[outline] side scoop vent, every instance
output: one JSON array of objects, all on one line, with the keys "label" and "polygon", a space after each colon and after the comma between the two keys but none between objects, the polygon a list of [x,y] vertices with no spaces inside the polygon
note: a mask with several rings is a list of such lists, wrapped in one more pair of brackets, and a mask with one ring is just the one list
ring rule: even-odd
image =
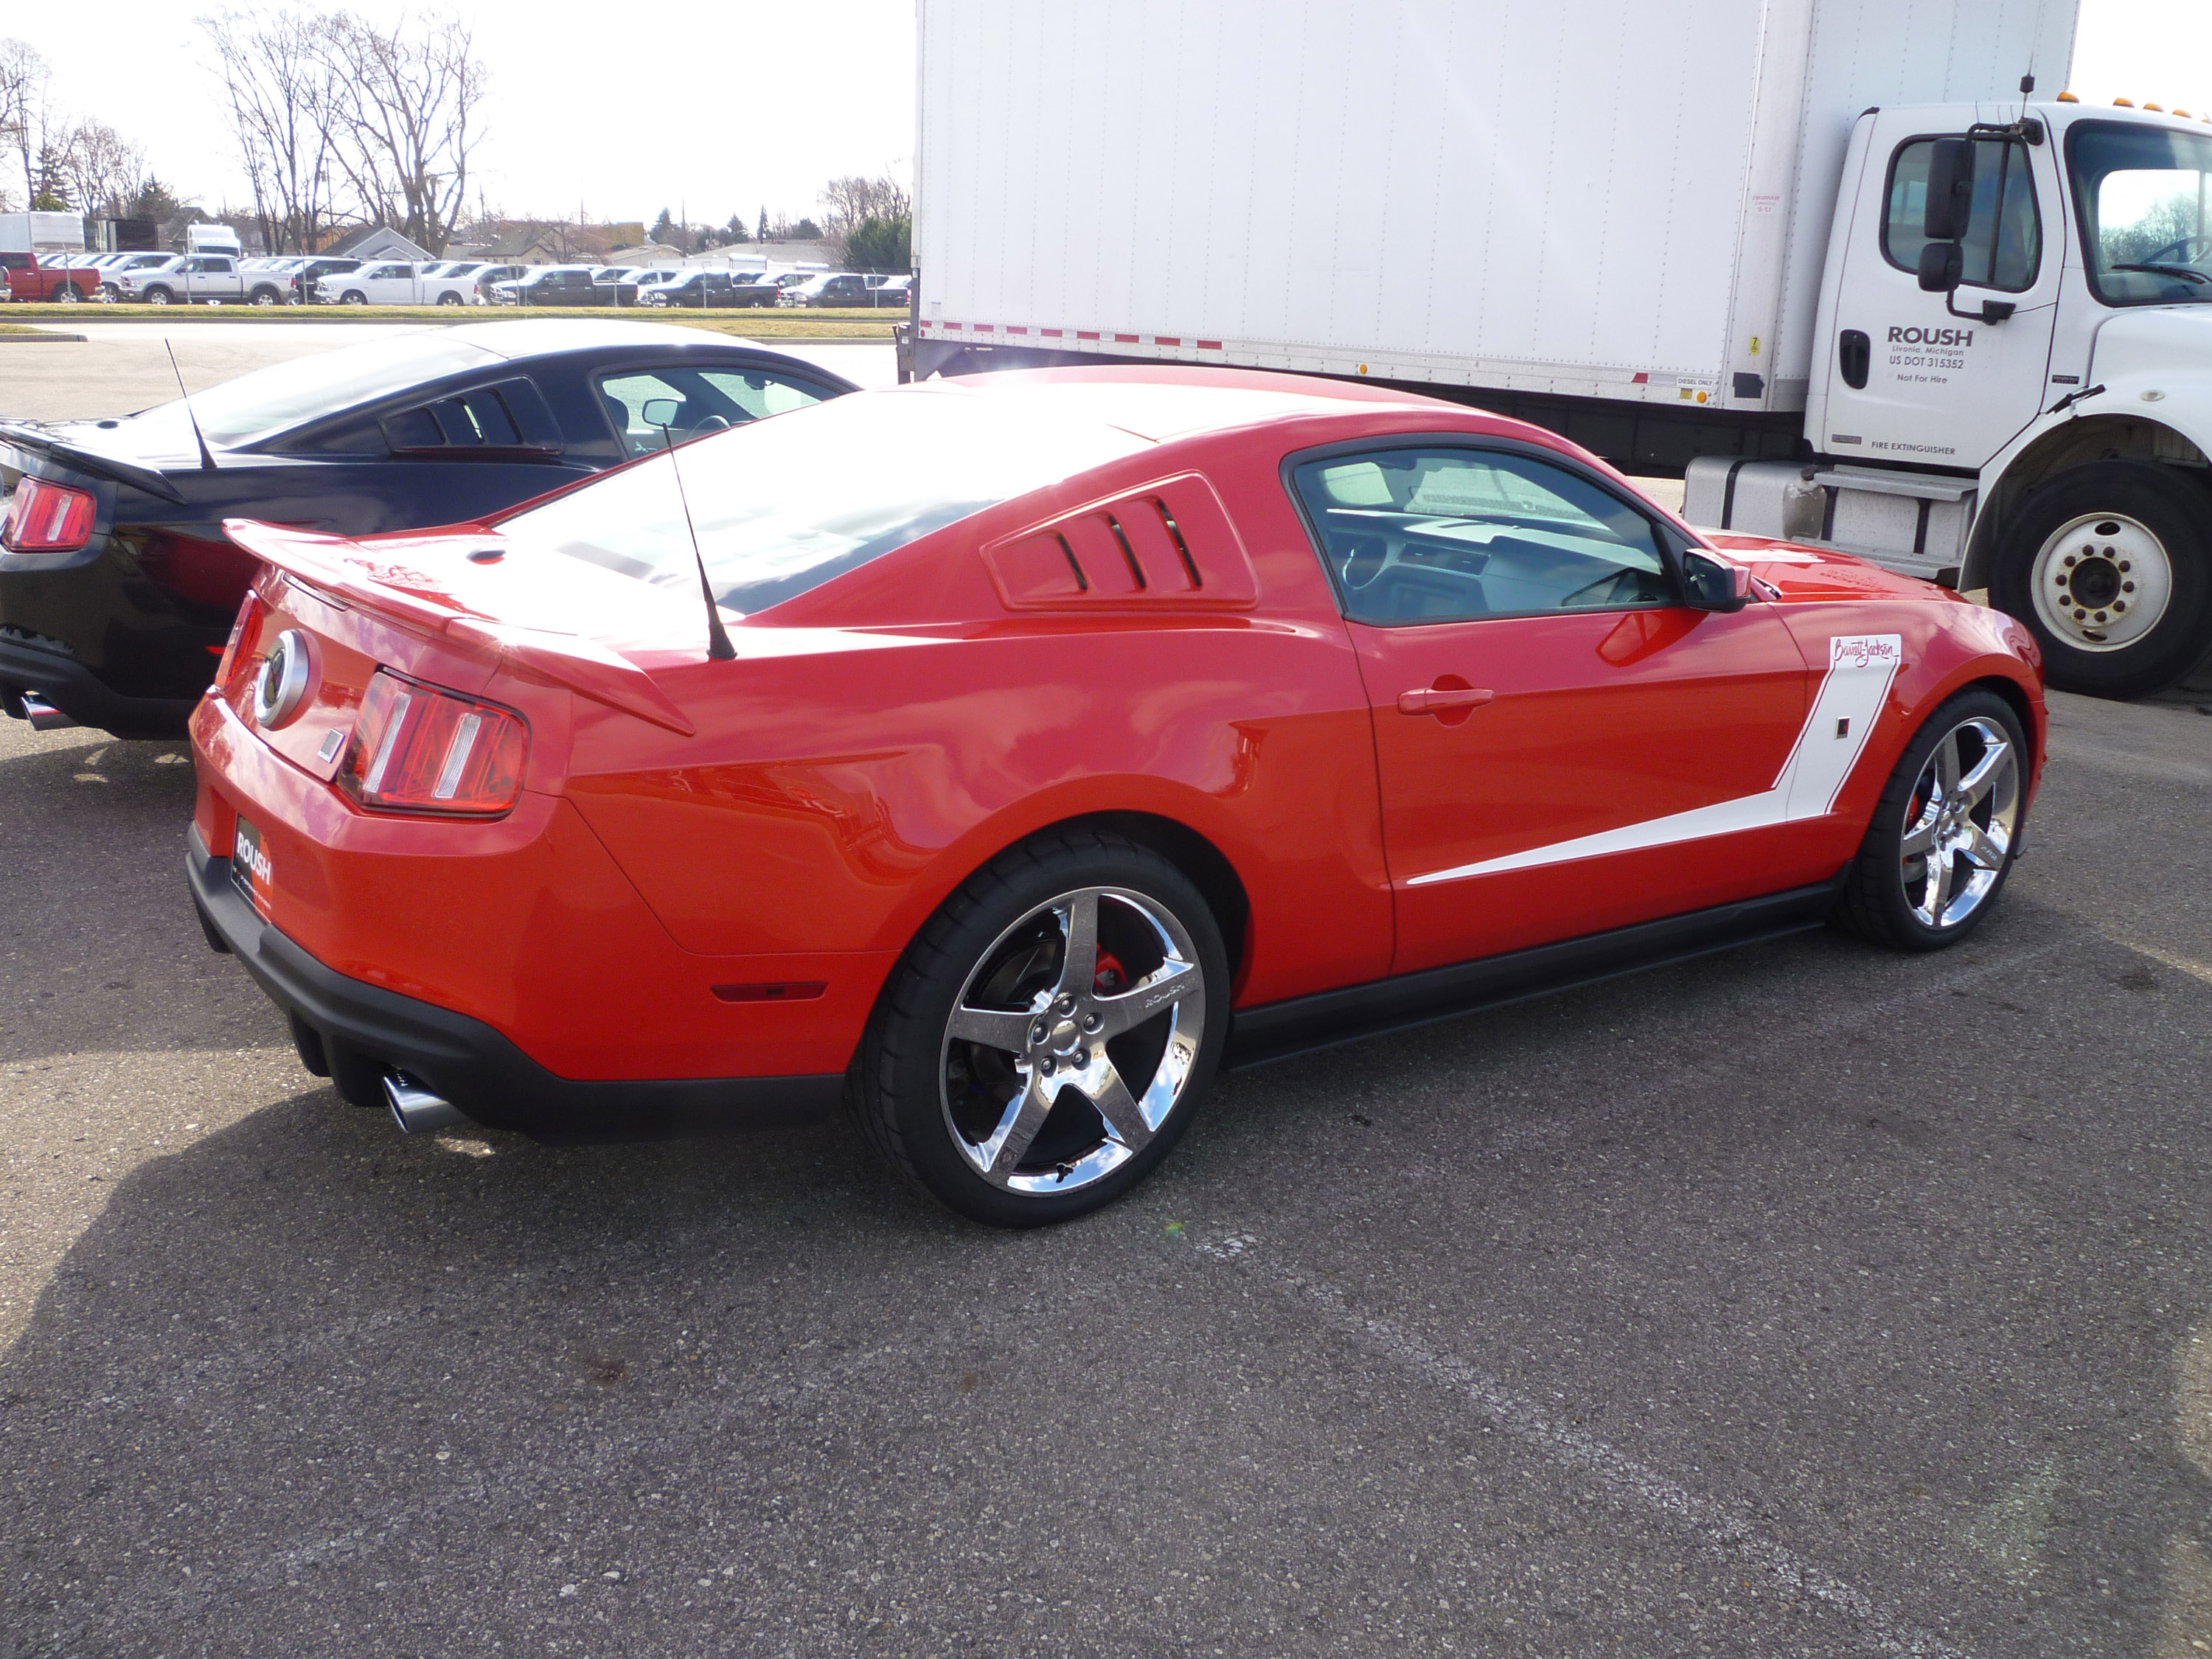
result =
[{"label": "side scoop vent", "polygon": [[1211,484],[1200,475],[1188,474],[1084,508],[986,547],[982,555],[1006,605],[1014,610],[1089,609],[1103,605],[1216,609],[1246,609],[1256,601],[1256,583],[1249,557]]}]

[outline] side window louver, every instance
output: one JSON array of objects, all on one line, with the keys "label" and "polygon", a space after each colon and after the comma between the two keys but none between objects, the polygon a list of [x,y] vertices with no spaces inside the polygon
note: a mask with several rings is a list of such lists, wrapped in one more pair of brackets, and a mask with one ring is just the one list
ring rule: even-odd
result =
[{"label": "side window louver", "polygon": [[1062,517],[987,547],[982,555],[1006,604],[1017,610],[1080,608],[1107,605],[1240,610],[1255,603],[1256,584],[1252,567],[1233,525],[1209,483],[1198,474],[1186,474]]},{"label": "side window louver", "polygon": [[528,379],[518,378],[455,394],[384,416],[380,422],[391,453],[417,459],[552,459],[562,453],[559,428],[537,386]]}]

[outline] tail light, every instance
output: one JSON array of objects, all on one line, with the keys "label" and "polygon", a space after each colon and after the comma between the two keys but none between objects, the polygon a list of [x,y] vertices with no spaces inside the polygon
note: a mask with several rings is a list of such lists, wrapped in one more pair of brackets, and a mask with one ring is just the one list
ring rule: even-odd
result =
[{"label": "tail light", "polygon": [[239,667],[241,656],[250,659],[266,608],[258,593],[250,590],[242,602],[223,650],[213,684],[214,690],[222,690],[229,687],[234,670]]},{"label": "tail light", "polygon": [[523,720],[511,711],[438,690],[380,670],[371,678],[350,741],[334,780],[358,805],[374,811],[476,816],[495,816],[510,810],[520,793],[528,736]]},{"label": "tail light", "polygon": [[95,502],[90,493],[26,476],[13,495],[4,527],[0,527],[0,544],[16,553],[65,553],[78,550],[89,541],[94,523]]}]

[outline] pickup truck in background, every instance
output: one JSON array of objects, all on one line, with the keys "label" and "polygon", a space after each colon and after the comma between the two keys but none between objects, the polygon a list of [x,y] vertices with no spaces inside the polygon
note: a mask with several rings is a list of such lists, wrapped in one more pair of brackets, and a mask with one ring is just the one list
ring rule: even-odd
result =
[{"label": "pickup truck in background", "polygon": [[43,259],[21,266],[11,265],[4,270],[8,300],[16,303],[68,303],[85,300],[95,294],[102,276],[88,256],[70,256],[50,264]]},{"label": "pickup truck in background", "polygon": [[524,279],[495,283],[488,296],[491,304],[566,307],[597,307],[611,303],[611,288],[596,283],[594,268],[585,265],[537,267]]},{"label": "pickup truck in background", "polygon": [[284,297],[276,276],[264,271],[240,273],[238,258],[227,254],[176,255],[157,266],[123,273],[113,280],[118,301],[162,306],[179,303],[249,303],[274,307]]},{"label": "pickup truck in background", "polygon": [[315,298],[319,302],[352,305],[407,306],[422,305],[459,306],[481,302],[476,281],[465,276],[433,276],[426,274],[433,266],[392,261],[377,261],[348,272],[324,276],[316,282]]}]

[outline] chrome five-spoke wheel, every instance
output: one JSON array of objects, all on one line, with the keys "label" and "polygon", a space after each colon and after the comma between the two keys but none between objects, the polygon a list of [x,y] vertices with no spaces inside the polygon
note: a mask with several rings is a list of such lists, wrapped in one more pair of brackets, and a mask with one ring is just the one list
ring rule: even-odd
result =
[{"label": "chrome five-spoke wheel", "polygon": [[984,1181],[1010,1193],[1044,1194],[1075,1192],[1101,1181],[1143,1151],[1176,1108],[1190,1082],[1206,1028],[1207,988],[1196,946],[1182,922],[1161,902],[1139,891],[1112,886],[1087,886],[1056,896],[1007,927],[969,974],[946,1022],[941,1052],[940,1087],[945,1124],[958,1152]]},{"label": "chrome five-spoke wheel", "polygon": [[1875,805],[1858,854],[1844,870],[1834,921],[1871,941],[1915,952],[1944,949],[1967,936],[1992,908],[2017,854],[2032,778],[2032,755],[2021,709],[1991,687],[1977,686],[1951,698],[1929,717],[1906,745]]},{"label": "chrome five-spoke wheel", "polygon": [[2021,799],[2019,754],[2009,734],[1993,719],[1978,715],[1957,724],[1939,740],[1916,781],[1901,848],[1900,874],[1907,904],[1916,916],[1931,929],[1957,927],[1979,908],[2002,876],[2016,834]]}]

